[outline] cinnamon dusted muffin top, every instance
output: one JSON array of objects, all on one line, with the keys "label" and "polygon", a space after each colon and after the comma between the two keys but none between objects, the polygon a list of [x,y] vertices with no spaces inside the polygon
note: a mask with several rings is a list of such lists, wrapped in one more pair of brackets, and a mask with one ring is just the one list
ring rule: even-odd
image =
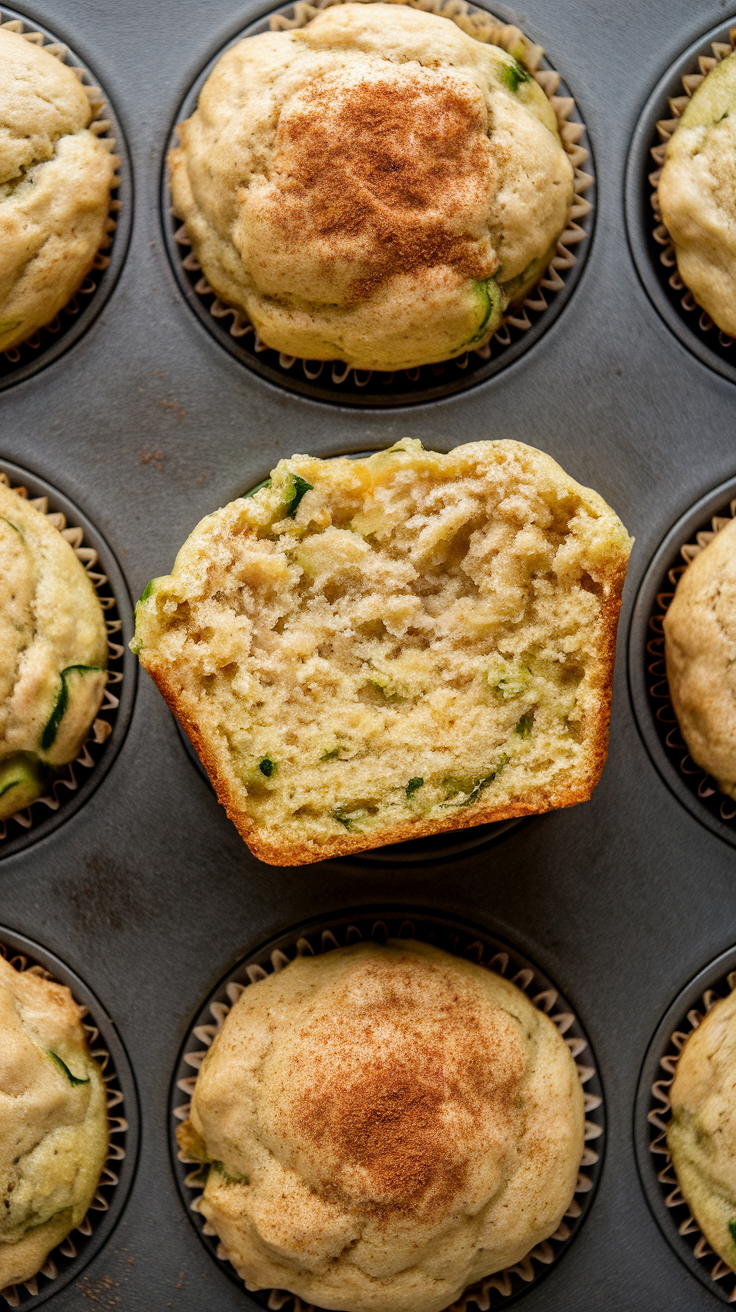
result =
[{"label": "cinnamon dusted muffin top", "polygon": [[298,958],[278,973],[245,989],[204,1060],[180,1140],[187,1151],[212,1163],[200,1209],[219,1236],[228,1256],[250,1288],[286,1288],[312,1304],[358,1312],[438,1312],[452,1303],[466,1285],[519,1259],[556,1229],[574,1191],[583,1143],[583,1096],[574,1063],[556,1028],[515,986],[493,973],[421,943],[400,941],[383,947],[362,944],[317,957]]},{"label": "cinnamon dusted muffin top", "polygon": [[331,6],[303,27],[245,38],[224,55],[205,84],[195,113],[178,127],[180,143],[169,155],[172,197],[210,284],[224,300],[243,308],[267,345],[301,357],[343,360],[355,366],[391,370],[446,359],[490,338],[509,302],[520,300],[541,274],[567,221],[573,194],[573,169],[560,141],[555,114],[541,88],[511,54],[468,35],[450,20],[399,4],[348,4]]}]

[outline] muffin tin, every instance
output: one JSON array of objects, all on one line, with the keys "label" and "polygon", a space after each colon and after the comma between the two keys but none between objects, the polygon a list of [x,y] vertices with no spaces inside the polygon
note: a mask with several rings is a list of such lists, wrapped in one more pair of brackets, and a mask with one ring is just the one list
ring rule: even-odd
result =
[{"label": "muffin tin", "polygon": [[[467,832],[468,846],[336,861],[303,869],[265,867],[252,858],[184,751],[172,718],[148,679],[123,678],[132,713],[118,750],[95,765],[83,805],[64,803],[48,827],[0,849],[1,920],[83,976],[121,1035],[140,1091],[143,1153],[118,1223],[65,1285],[43,1281],[24,1301],[73,1312],[89,1305],[139,1311],[240,1312],[263,1304],[234,1283],[188,1222],[170,1151],[170,1090],[190,1027],[222,981],[295,925],[346,922],[348,908],[400,908],[405,919],[471,922],[480,938],[499,939],[554,981],[585,1028],[606,1094],[607,1147],[598,1190],[581,1232],[540,1283],[530,1280],[512,1290],[528,1312],[588,1312],[596,1306],[693,1312],[715,1307],[713,1288],[685,1270],[651,1214],[637,1170],[632,1138],[645,1132],[634,1112],[639,1070],[660,1019],[690,978],[736,941],[736,873],[729,821],[714,822],[702,800],[673,786],[677,776],[642,724],[652,715],[645,688],[648,609],[682,546],[736,498],[733,376],[703,350],[690,313],[679,336],[632,259],[632,211],[650,218],[650,137],[688,62],[736,23],[719,1],[653,0],[645,7],[623,0],[600,15],[560,0],[529,0],[522,13],[495,8],[541,43],[569,86],[587,130],[596,174],[595,234],[565,309],[511,362],[455,392],[421,388],[367,405],[338,389],[299,395],[282,370],[265,376],[233,355],[210,330],[222,321],[192,310],[168,252],[171,228],[160,194],[168,134],[201,70],[231,40],[271,11],[254,0],[189,1],[141,12],[127,0],[34,0],[23,19],[62,38],[103,87],[131,156],[128,192],[99,294],[111,293],[90,325],[34,375],[5,377],[0,403],[0,459],[18,467],[33,495],[44,491],[99,551],[129,634],[130,604],[152,575],[165,573],[197,519],[257,482],[275,461],[300,449],[321,455],[381,448],[406,435],[439,449],[494,436],[533,442],[606,497],[637,539],[625,595],[608,765],[590,804],[524,821],[495,836]],[[627,697],[627,660],[636,712]],[[126,259],[124,223],[133,225]]]}]

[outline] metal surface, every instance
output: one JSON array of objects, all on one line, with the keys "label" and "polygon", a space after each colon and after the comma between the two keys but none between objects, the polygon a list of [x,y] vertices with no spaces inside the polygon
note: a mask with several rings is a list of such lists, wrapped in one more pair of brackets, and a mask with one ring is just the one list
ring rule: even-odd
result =
[{"label": "metal surface", "polygon": [[[198,1163],[180,1158],[175,1131],[189,1113],[193,1069],[199,1069],[204,1053],[242,989],[278,970],[298,956],[315,956],[356,943],[413,940],[432,944],[460,958],[473,961],[513,982],[557,1025],[585,1077],[586,1146],[572,1204],[565,1215],[565,1235],[548,1244],[539,1259],[533,1256],[523,1275],[513,1266],[507,1273],[505,1289],[485,1289],[482,1282],[473,1286],[477,1299],[468,1291],[470,1305],[483,1308],[489,1295],[493,1306],[510,1306],[533,1285],[537,1285],[569,1250],[591,1210],[603,1165],[606,1126],[603,1092],[592,1049],[583,1027],[554,983],[526,958],[507,943],[466,922],[393,908],[382,907],[356,910],[337,918],[330,917],[298,926],[260,946],[222,980],[191,1023],[171,1085],[169,1130],[173,1167],[182,1201],[202,1242],[217,1262],[219,1242],[192,1204],[204,1188],[207,1172],[196,1169]],[[264,1289],[253,1295],[263,1308],[272,1307],[271,1291]],[[226,1260],[222,1267],[239,1288],[243,1286],[233,1266]],[[291,1312],[300,1312],[293,1298],[282,1303]]]},{"label": "metal surface", "polygon": [[32,0],[28,16],[62,34],[99,77],[119,115],[132,157],[136,208],[129,252],[113,293],[88,330],[59,360],[0,394],[0,452],[65,492],[106,538],[136,598],[150,577],[166,571],[198,519],[255,482],[281,456],[383,447],[403,436],[420,437],[436,449],[495,436],[533,442],[612,503],[637,539],[625,594],[608,763],[590,803],[521,824],[493,846],[425,865],[332,862],[303,869],[265,867],[252,858],[182,750],[170,714],[148,679],[141,676],[128,735],[109,773],[78,813],[44,840],[0,862],[0,920],[48,947],[82,975],[113,1018],[129,1053],[142,1100],[142,1153],[129,1201],[111,1238],[86,1269],[84,1291],[71,1284],[48,1303],[57,1312],[80,1312],[97,1302],[125,1312],[252,1312],[256,1301],[229,1281],[204,1250],[182,1207],[171,1169],[167,1133],[169,1084],[189,1023],[220,978],[256,946],[293,924],[357,905],[399,904],[480,922],[524,953],[558,984],[587,1028],[606,1090],[610,1133],[601,1184],[588,1220],[563,1261],[518,1303],[527,1312],[642,1312],[705,1312],[718,1306],[711,1293],[683,1268],[651,1216],[636,1172],[631,1121],[639,1069],[657,1022],[685,982],[736,939],[735,850],[695,820],[665,786],[640,740],[626,692],[626,643],[631,607],[646,567],[667,532],[697,499],[736,474],[735,387],[683,347],[658,314],[638,278],[625,237],[623,182],[632,136],[653,87],[685,49],[729,15],[717,0],[625,0],[603,7],[588,0],[528,0],[516,16],[574,88],[595,156],[598,190],[596,231],[583,277],[563,314],[529,351],[493,379],[439,402],[382,410],[329,407],[270,385],[225,352],[184,303],[162,242],[159,190],[166,138],[177,107],[208,58],[267,8],[251,0],[181,0],[177,7],[131,0]]}]

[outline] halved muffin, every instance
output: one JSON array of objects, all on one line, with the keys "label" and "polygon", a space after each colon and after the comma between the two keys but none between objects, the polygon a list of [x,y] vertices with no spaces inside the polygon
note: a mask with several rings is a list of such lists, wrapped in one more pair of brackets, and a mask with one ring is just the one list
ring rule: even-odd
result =
[{"label": "halved muffin", "polygon": [[273,864],[298,864],[448,830],[573,804],[589,798],[605,761],[617,617],[631,540],[616,515],[597,494],[578,485],[545,454],[512,441],[477,442],[440,455],[409,439],[366,459],[323,460],[301,455],[280,463],[267,486],[203,519],[180,552],[171,575],[153,580],[138,606],[134,649],[191,737],[229,814],[256,855]]}]

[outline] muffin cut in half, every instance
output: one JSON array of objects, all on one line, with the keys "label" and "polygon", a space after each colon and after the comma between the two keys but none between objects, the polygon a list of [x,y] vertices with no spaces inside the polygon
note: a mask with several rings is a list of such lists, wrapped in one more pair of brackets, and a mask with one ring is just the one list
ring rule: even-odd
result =
[{"label": "muffin cut in half", "polygon": [[0,481],[0,821],[23,809],[40,796],[61,768],[77,757],[102,702],[107,678],[107,636],[102,608],[91,581],[73,549],[44,513]]},{"label": "muffin cut in half", "polygon": [[44,978],[33,969],[18,971],[0,956],[0,1201],[0,1290],[30,1280],[42,1268],[49,1254],[83,1219],[93,1199],[108,1152],[108,1124],[105,1086],[100,1069],[90,1055],[82,1022],[84,1010],[75,1003],[68,988]]},{"label": "muffin cut in half", "polygon": [[736,117],[736,51],[714,66],[691,96],[666,147],[664,166],[658,184],[658,199],[663,222],[674,243],[678,270],[683,281],[720,330],[736,338]]},{"label": "muffin cut in half", "polygon": [[667,1133],[667,1143],[682,1195],[709,1244],[728,1266],[736,1271],[736,1106],[733,1093],[736,1082],[736,992],[718,1001],[688,1038],[679,1057],[670,1093],[672,1114]]},{"label": "muffin cut in half", "polygon": [[515,441],[475,442],[439,455],[408,439],[370,458],[322,460],[300,454],[280,463],[266,486],[203,519],[181,550],[171,575],[151,581],[137,607],[134,649],[191,737],[231,818],[257,857],[272,864],[300,864],[449,830],[577,803],[590,797],[605,761],[617,619],[631,540],[619,519],[597,494],[578,485],[548,456]]},{"label": "muffin cut in half", "polygon": [[302,358],[343,361],[355,368],[391,371],[446,360],[489,341],[509,304],[521,303],[548,266],[573,204],[574,174],[551,103],[530,72],[499,46],[475,40],[449,19],[400,4],[333,4],[302,27],[249,36],[224,53],[204,85],[195,112],[178,127],[179,143],[168,156],[172,197],[209,285],[226,302],[243,310],[269,348]]},{"label": "muffin cut in half", "polygon": [[682,733],[693,761],[714,778],[721,792],[736,798],[736,519],[726,524],[693,560],[681,576],[664,621],[666,668],[671,700]]},{"label": "muffin cut in half", "polygon": [[113,142],[96,134],[90,126],[94,113],[87,91],[74,72],[57,55],[14,32],[0,26],[0,353],[26,341],[36,330],[48,324],[78,290],[101,247],[111,244],[107,235],[116,226],[109,216],[111,188],[118,159],[110,153]]},{"label": "muffin cut in half", "polygon": [[177,1131],[185,1155],[211,1164],[199,1207],[248,1289],[285,1288],[311,1305],[350,1312],[442,1312],[467,1286],[516,1262],[556,1231],[572,1199],[583,1149],[584,1117],[582,1089],[571,1053],[554,1025],[516,986],[493,972],[419,942],[401,940],[384,946],[362,944],[296,960],[244,990],[206,1055],[194,1088],[190,1118]]}]

